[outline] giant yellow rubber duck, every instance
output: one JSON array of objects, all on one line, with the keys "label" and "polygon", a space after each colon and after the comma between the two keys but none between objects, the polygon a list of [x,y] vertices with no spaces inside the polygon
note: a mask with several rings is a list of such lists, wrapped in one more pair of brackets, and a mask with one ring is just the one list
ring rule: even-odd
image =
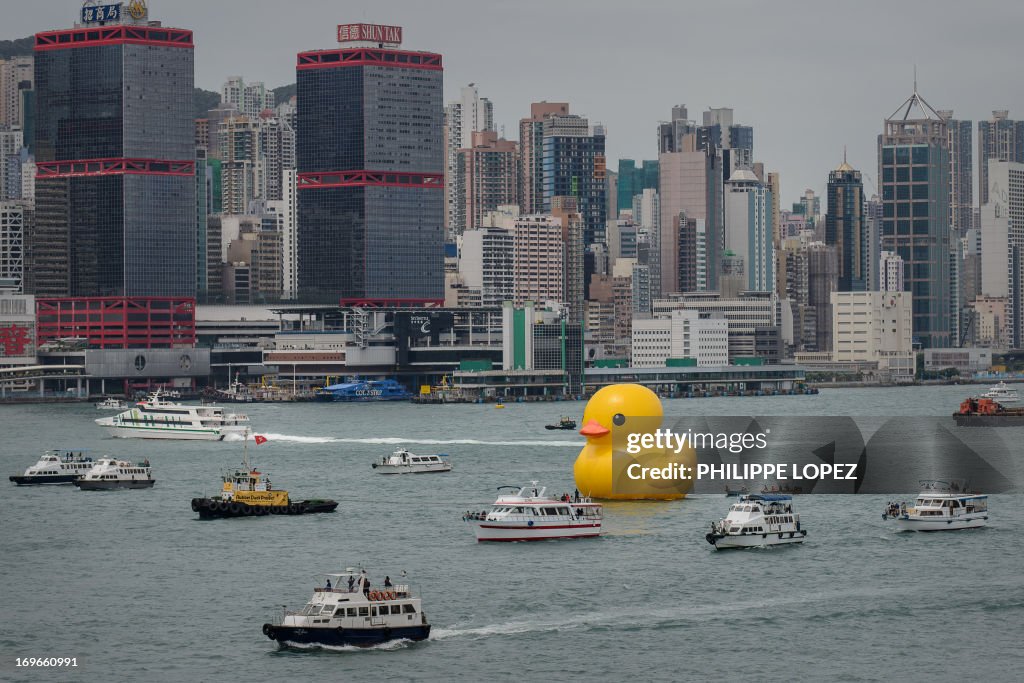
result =
[{"label": "giant yellow rubber duck", "polygon": [[675,464],[684,464],[693,468],[696,459],[695,452],[691,447],[678,453],[673,450],[644,448],[635,453],[627,453],[627,440],[630,434],[653,434],[661,425],[664,416],[660,399],[652,390],[637,384],[620,384],[602,388],[592,396],[585,408],[582,428],[579,433],[588,439],[574,464],[574,478],[580,493],[601,499],[622,500],[669,500],[683,498],[692,487],[690,482],[678,479],[658,480],[648,478],[637,480],[626,475],[629,465],[636,463],[649,468],[662,468]]}]

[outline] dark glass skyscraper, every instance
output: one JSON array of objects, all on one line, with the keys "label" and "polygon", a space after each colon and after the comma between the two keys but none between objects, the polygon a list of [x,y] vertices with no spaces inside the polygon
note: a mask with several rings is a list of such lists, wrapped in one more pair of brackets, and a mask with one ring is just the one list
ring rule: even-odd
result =
[{"label": "dark glass skyscraper", "polygon": [[898,254],[904,260],[904,289],[912,293],[914,339],[926,348],[942,348],[951,346],[951,322],[952,308],[951,293],[950,164],[947,122],[915,92],[902,106],[886,120],[883,134],[879,136],[879,171],[883,210],[881,248]]},{"label": "dark glass skyscraper", "polygon": [[[297,68],[298,272],[299,299],[306,302],[418,304],[443,301],[444,175],[442,55],[382,47],[397,41],[367,40],[337,49],[299,53]],[[344,26],[346,36],[383,28],[359,24]]]},{"label": "dark glass skyscraper", "polygon": [[830,173],[827,188],[827,212],[825,222],[825,243],[835,248],[838,270],[838,291],[846,292],[865,291],[867,287],[870,247],[863,213],[864,207],[862,173],[854,169],[844,160],[843,164]]},{"label": "dark glass skyscraper", "polygon": [[107,21],[74,29],[39,33],[35,37],[37,203],[40,219],[29,241],[35,294],[62,296],[195,296],[196,287],[196,207],[193,96],[194,66],[192,31],[166,28],[142,18],[134,21],[126,12]]},{"label": "dark glass skyscraper", "polygon": [[607,209],[607,197],[605,142],[604,129],[597,125],[592,130],[587,119],[576,115],[556,115],[544,120],[542,153],[544,212],[551,212],[554,198],[569,196],[576,198],[578,211],[582,215],[584,242],[585,246],[604,241],[605,236]]}]

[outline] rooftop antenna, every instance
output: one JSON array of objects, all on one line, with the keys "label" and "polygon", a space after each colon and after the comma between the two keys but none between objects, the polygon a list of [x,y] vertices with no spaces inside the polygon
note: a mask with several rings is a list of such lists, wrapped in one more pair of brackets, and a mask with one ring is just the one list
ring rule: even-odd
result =
[{"label": "rooftop antenna", "polygon": [[847,162],[847,147],[848,146],[844,145],[844,162],[842,163],[846,164]]},{"label": "rooftop antenna", "polygon": [[913,66],[913,91],[916,96],[917,93],[917,75],[916,62]]}]

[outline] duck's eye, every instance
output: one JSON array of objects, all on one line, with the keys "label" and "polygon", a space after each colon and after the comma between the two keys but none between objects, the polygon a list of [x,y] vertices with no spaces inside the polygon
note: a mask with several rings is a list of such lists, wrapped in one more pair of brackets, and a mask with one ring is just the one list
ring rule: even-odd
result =
[{"label": "duck's eye", "polygon": [[619,426],[625,425],[626,417],[620,413],[613,416],[613,421],[614,425]]}]

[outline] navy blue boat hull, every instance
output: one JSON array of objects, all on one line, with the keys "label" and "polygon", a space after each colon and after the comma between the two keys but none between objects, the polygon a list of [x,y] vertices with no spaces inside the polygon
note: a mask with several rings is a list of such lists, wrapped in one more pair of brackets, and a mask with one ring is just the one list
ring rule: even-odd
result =
[{"label": "navy blue boat hull", "polygon": [[402,639],[420,641],[429,637],[430,624],[388,628],[350,629],[336,628],[301,628],[264,624],[263,631],[267,637],[283,645],[313,645],[337,647],[350,646],[367,647]]},{"label": "navy blue boat hull", "polygon": [[81,474],[70,474],[66,475],[51,475],[29,476],[21,476],[17,475],[9,477],[9,480],[20,486],[28,485],[65,484],[72,484],[78,478],[82,476]]}]

